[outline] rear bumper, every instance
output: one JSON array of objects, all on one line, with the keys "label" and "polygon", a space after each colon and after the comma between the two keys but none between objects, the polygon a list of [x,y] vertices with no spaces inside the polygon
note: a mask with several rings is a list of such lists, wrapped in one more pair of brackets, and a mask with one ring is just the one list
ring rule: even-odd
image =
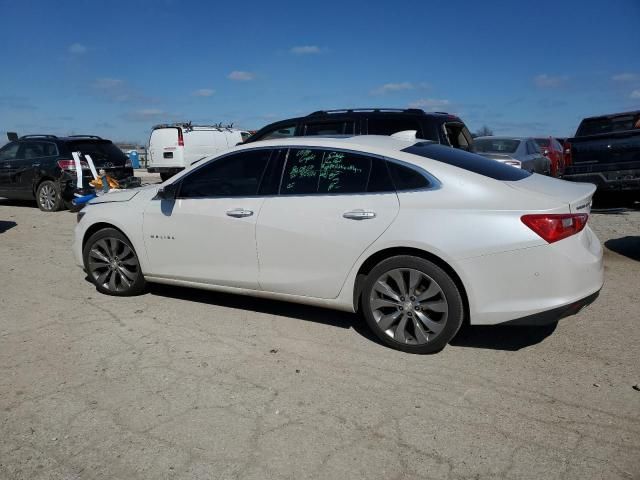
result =
[{"label": "rear bumper", "polygon": [[557,322],[563,318],[579,313],[584,308],[594,302],[600,294],[600,290],[582,299],[576,301],[564,306],[559,307],[546,311],[530,315],[502,323],[503,325],[518,326],[542,326],[552,324]]},{"label": "rear bumper", "polygon": [[510,323],[523,324],[525,318],[530,323],[540,324],[545,321],[553,321],[560,315],[572,314],[572,309],[601,289],[604,280],[603,252],[599,240],[587,225],[583,232],[555,243],[463,260],[460,265],[469,300],[470,324],[487,325]]},{"label": "rear bumper", "polygon": [[640,190],[640,168],[594,172],[595,171],[580,171],[580,167],[570,167],[562,177],[565,180],[580,182],[586,182],[596,184],[598,189],[602,191],[627,191]]}]

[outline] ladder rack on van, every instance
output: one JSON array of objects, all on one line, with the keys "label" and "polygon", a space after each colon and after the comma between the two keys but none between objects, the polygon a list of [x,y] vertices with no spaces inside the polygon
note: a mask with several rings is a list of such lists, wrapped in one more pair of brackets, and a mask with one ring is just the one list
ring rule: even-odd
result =
[{"label": "ladder rack on van", "polygon": [[202,128],[211,128],[216,129],[219,131],[227,130],[229,131],[233,129],[233,123],[224,126],[222,122],[215,124],[207,125],[209,124],[192,124],[192,122],[174,122],[176,123],[164,124],[159,124],[152,127],[152,130],[163,128],[182,128],[186,131],[192,131],[195,127]]}]

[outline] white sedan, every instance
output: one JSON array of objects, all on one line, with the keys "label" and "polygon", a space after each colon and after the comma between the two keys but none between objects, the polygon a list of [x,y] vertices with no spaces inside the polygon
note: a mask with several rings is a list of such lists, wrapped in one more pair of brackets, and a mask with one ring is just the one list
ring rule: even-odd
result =
[{"label": "white sedan", "polygon": [[214,158],[204,160],[158,186],[104,194],[79,212],[73,249],[77,261],[100,292],[112,295],[134,295],[143,292],[146,281],[272,298],[362,313],[373,331],[385,344],[411,353],[439,352],[454,336],[464,321],[474,324],[544,324],[574,313],[595,299],[603,284],[602,247],[587,223],[594,186],[535,175],[473,154],[425,141],[376,136],[363,136],[348,138],[300,138],[271,140],[240,146]]}]

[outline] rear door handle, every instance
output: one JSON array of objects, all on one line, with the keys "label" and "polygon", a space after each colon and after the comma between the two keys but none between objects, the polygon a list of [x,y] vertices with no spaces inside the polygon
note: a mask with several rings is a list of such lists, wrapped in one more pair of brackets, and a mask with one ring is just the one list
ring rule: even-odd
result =
[{"label": "rear door handle", "polygon": [[253,211],[240,208],[237,208],[226,211],[226,215],[232,217],[236,218],[240,218],[252,216],[254,212]]},{"label": "rear door handle", "polygon": [[356,220],[361,220],[372,219],[376,217],[376,213],[372,211],[368,211],[360,209],[353,210],[343,213],[343,217],[347,219]]}]

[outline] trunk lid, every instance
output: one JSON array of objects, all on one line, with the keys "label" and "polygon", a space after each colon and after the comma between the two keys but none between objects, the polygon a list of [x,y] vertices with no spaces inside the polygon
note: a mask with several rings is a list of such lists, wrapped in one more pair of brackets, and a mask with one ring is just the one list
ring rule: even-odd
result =
[{"label": "trunk lid", "polygon": [[526,178],[514,182],[506,182],[510,187],[520,191],[542,195],[558,200],[560,202],[569,206],[569,213],[590,213],[592,198],[596,190],[596,186],[590,183],[570,182],[542,175],[534,174]]}]

